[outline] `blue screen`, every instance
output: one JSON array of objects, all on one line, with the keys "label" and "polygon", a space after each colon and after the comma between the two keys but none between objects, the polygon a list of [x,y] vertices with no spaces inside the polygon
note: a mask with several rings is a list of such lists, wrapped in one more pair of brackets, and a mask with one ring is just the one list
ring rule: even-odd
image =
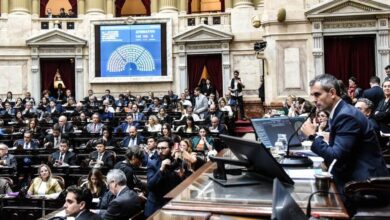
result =
[{"label": "blue screen", "polygon": [[152,76],[162,76],[161,24],[147,24],[145,25],[123,25],[101,26],[100,29],[100,66],[100,77],[129,77]]}]

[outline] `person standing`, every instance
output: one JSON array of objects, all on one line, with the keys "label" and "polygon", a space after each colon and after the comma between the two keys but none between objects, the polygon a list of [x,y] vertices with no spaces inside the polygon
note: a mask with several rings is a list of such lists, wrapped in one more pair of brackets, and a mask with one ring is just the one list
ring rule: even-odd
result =
[{"label": "person standing", "polygon": [[205,114],[207,113],[208,109],[208,100],[206,96],[201,93],[201,91],[200,87],[196,87],[194,91],[195,100],[195,104],[193,109],[194,113],[198,114],[203,120]]},{"label": "person standing", "polygon": [[323,74],[315,77],[310,83],[310,91],[318,110],[324,110],[330,112],[329,121],[329,142],[325,141],[323,136],[315,133],[315,127],[311,121],[307,120],[301,128],[302,132],[312,140],[311,150],[318,155],[324,158],[324,161],[328,167],[335,160],[333,171],[332,169],[333,178],[340,193],[344,193],[344,185],[350,181],[364,181],[371,177],[387,176],[388,172],[382,155],[380,151],[379,143],[373,127],[369,122],[366,116],[353,106],[348,104],[340,98],[341,93],[339,84],[337,80],[334,76],[327,74]]},{"label": "person standing", "polygon": [[239,76],[239,71],[235,70],[234,72],[234,76],[231,81],[229,89],[231,92],[231,94],[232,98],[236,100],[238,106],[240,111],[241,119],[246,120],[244,109],[243,99],[243,95],[242,91],[245,86],[243,83],[242,79]]}]

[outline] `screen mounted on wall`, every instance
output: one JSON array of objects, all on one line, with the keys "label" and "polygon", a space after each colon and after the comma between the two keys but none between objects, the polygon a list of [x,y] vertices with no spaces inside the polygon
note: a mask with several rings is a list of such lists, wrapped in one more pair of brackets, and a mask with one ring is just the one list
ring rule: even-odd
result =
[{"label": "screen mounted on wall", "polygon": [[95,49],[95,63],[96,77],[138,77],[163,76],[167,76],[166,65],[167,61],[166,54],[166,28],[165,24],[136,24],[132,25],[102,25],[96,26],[95,33],[96,46]]}]

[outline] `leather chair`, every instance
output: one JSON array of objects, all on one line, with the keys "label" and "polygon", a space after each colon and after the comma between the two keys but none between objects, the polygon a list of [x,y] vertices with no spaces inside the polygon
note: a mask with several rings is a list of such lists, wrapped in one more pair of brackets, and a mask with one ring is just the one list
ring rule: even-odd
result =
[{"label": "leather chair", "polygon": [[345,194],[349,201],[354,214],[352,219],[356,220],[379,219],[388,219],[390,215],[390,177],[377,177],[375,178],[371,178],[365,181],[357,182],[353,181],[346,184],[345,189]]},{"label": "leather chair", "polygon": [[63,190],[66,189],[65,186],[65,181],[63,177],[55,175],[53,175],[52,178],[57,180]]}]

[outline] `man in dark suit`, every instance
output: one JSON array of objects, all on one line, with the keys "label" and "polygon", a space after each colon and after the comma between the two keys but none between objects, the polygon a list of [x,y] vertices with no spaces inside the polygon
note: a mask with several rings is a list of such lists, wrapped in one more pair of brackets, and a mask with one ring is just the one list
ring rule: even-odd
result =
[{"label": "man in dark suit", "polygon": [[224,113],[218,110],[216,104],[211,104],[209,107],[209,109],[207,113],[206,113],[204,118],[205,122],[207,122],[210,126],[211,122],[212,117],[217,117],[221,123],[224,123],[224,117],[223,119]]},{"label": "man in dark suit", "polygon": [[66,135],[62,135],[60,131],[60,127],[58,125],[54,125],[52,131],[52,133],[47,135],[46,136],[44,139],[44,147],[47,148],[53,148],[58,149],[60,144],[61,139],[65,137],[66,137]]},{"label": "man in dark suit", "polygon": [[100,214],[104,220],[127,220],[131,217],[138,213],[142,210],[140,202],[138,196],[134,191],[129,189],[126,185],[127,181],[125,174],[121,170],[117,169],[113,169],[108,172],[107,177],[107,182],[109,186],[109,191],[117,197],[111,201],[108,206],[106,210],[101,212]]},{"label": "man in dark suit", "polygon": [[67,140],[66,139],[62,139],[60,142],[59,146],[59,150],[51,154],[48,161],[51,164],[54,166],[69,165],[75,165],[76,163],[76,154],[72,152],[69,151],[69,144]]},{"label": "man in dark suit", "polygon": [[137,146],[143,143],[144,143],[144,137],[138,134],[137,129],[135,126],[131,126],[129,130],[129,136],[125,137],[121,143],[120,147],[121,146],[123,148],[129,148],[133,146]]},{"label": "man in dark suit", "polygon": [[108,89],[105,90],[105,95],[102,96],[102,100],[105,101],[103,100],[107,100],[111,103],[109,104],[114,104],[115,102],[115,98],[110,94],[110,90]]},{"label": "man in dark suit", "polygon": [[313,152],[324,158],[325,163],[328,167],[332,162],[336,160],[334,168],[332,172],[336,185],[340,193],[344,193],[344,185],[350,181],[363,181],[371,177],[383,176],[387,176],[388,172],[380,150],[379,143],[372,126],[361,112],[341,99],[341,91],[338,81],[334,76],[327,74],[323,74],[315,77],[310,83],[311,94],[318,109],[330,112],[329,127],[329,138],[328,143],[321,134],[316,135],[314,125],[308,119],[304,124],[301,129],[306,136],[310,137],[313,141],[311,148]]},{"label": "man in dark suit", "polygon": [[132,115],[131,113],[127,115],[125,121],[127,122],[122,123],[117,127],[115,128],[114,133],[129,133],[131,125],[132,126],[136,126],[134,127],[138,128],[139,124],[133,120],[133,113]]},{"label": "man in dark suit", "polygon": [[22,148],[26,150],[37,149],[38,147],[38,141],[34,139],[32,139],[32,133],[28,131],[27,130],[24,134],[23,139],[20,139],[15,142],[14,145],[16,147],[22,146]]},{"label": "man in dark suit", "polygon": [[13,168],[16,170],[17,166],[17,162],[15,157],[11,154],[8,154],[8,146],[2,143],[0,143],[0,167],[4,166],[8,167]]},{"label": "man in dark suit", "polygon": [[137,104],[133,104],[132,108],[133,116],[133,120],[136,122],[142,121],[146,121],[146,116],[144,114],[139,112],[139,108]]},{"label": "man in dark suit", "polygon": [[71,186],[67,188],[67,193],[64,205],[62,206],[65,208],[65,212],[67,217],[73,217],[77,220],[101,220],[101,217],[94,213],[93,213],[89,210],[92,204],[92,195],[88,189],[84,189],[80,187],[75,186]]},{"label": "man in dark suit", "polygon": [[133,170],[139,168],[141,164],[144,159],[144,153],[141,149],[140,147],[136,146],[127,150],[125,155],[126,159],[115,164],[114,169],[119,169],[125,173],[127,181],[127,187],[132,190],[136,187],[140,189],[144,188],[143,187],[141,182],[135,175],[135,171]]},{"label": "man in dark suit", "polygon": [[376,76],[372,76],[370,79],[370,86],[371,88],[364,90],[362,97],[365,98],[366,98],[372,101],[374,105],[373,108],[375,110],[381,100],[384,99],[384,94],[383,90],[380,86],[380,78]]},{"label": "man in dark suit", "polygon": [[166,139],[158,139],[157,149],[158,155],[153,157],[148,161],[147,170],[147,187],[149,191],[148,196],[145,207],[145,216],[148,217],[156,211],[166,204],[167,200],[164,199],[164,195],[177,186],[181,182],[181,178],[175,170],[175,167],[171,165],[174,161],[171,155],[171,151],[173,144],[172,140]]},{"label": "man in dark suit", "polygon": [[67,117],[63,115],[58,118],[58,123],[54,124],[57,125],[58,125],[60,129],[61,134],[66,134],[73,133],[74,131],[73,125],[69,122],[67,121]]},{"label": "man in dark suit", "polygon": [[89,156],[90,162],[90,166],[103,167],[105,167],[111,169],[114,165],[114,156],[110,151],[106,151],[106,141],[103,139],[101,138],[96,141],[96,151],[91,152]]},{"label": "man in dark suit", "polygon": [[5,107],[1,112],[0,114],[6,116],[14,116],[16,112],[16,111],[13,107],[12,109],[11,103],[7,102],[5,102],[4,107]]},{"label": "man in dark suit", "polygon": [[211,126],[209,127],[209,131],[212,133],[224,134],[228,134],[227,133],[226,125],[225,124],[221,124],[218,117],[212,117],[211,120]]}]

